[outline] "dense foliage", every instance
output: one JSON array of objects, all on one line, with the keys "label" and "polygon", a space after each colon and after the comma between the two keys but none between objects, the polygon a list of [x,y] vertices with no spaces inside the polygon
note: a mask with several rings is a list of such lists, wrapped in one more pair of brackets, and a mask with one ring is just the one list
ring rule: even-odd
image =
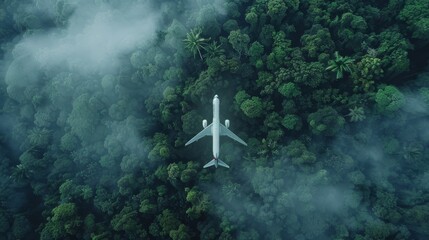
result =
[{"label": "dense foliage", "polygon": [[[159,1],[137,0],[5,0],[0,3],[1,78],[0,85],[0,235],[2,239],[247,239],[429,239],[429,73],[425,71],[429,54],[429,0],[360,1],[356,0],[165,0]],[[211,118],[213,94],[219,94],[221,117],[231,119],[231,129],[249,144],[247,148],[222,137],[220,155],[231,169],[202,169],[203,165],[211,159],[211,139],[202,140],[185,148],[184,143],[201,129],[201,120]]]}]

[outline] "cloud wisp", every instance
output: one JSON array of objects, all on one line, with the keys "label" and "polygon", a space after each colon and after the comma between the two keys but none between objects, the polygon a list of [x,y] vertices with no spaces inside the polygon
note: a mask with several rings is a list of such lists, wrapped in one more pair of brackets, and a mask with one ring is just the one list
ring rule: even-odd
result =
[{"label": "cloud wisp", "polygon": [[117,6],[113,6],[105,4],[95,4],[88,1],[80,1],[75,7],[71,16],[67,21],[64,29],[52,29],[45,31],[36,31],[30,34],[27,33],[23,38],[15,47],[13,51],[14,57],[23,56],[30,56],[43,68],[56,67],[66,65],[71,70],[85,73],[110,72],[118,67],[122,56],[142,45],[153,37],[157,29],[159,16],[155,12],[151,11],[151,7],[147,4],[121,4]]}]

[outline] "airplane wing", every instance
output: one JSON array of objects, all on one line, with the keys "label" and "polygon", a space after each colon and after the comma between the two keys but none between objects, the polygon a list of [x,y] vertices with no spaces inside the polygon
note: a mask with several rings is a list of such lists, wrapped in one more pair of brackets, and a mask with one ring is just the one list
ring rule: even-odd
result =
[{"label": "airplane wing", "polygon": [[244,141],[231,131],[222,124],[220,122],[220,135],[227,136],[240,143],[246,146],[248,145],[244,142]]},{"label": "airplane wing", "polygon": [[212,134],[212,124],[214,123],[212,123],[209,125],[196,135],[185,144],[185,146],[186,146],[194,142],[199,140],[201,138],[205,136],[213,135]]}]

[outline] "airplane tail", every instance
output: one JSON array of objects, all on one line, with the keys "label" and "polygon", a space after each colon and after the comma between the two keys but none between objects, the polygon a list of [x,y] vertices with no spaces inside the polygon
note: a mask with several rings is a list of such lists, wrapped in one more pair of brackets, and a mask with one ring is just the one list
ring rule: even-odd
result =
[{"label": "airplane tail", "polygon": [[[203,166],[203,168],[207,168],[213,166],[215,166],[217,169],[217,165],[221,166],[227,168],[231,168],[228,165],[221,160],[219,159],[215,160],[217,159],[214,159],[212,160]],[[217,160],[217,164],[216,163]]]},{"label": "airplane tail", "polygon": [[229,165],[228,165],[222,161],[223,160],[218,159],[218,165],[226,168],[230,168]]},{"label": "airplane tail", "polygon": [[215,161],[217,160],[214,159],[212,160],[203,166],[203,168],[207,168],[212,166],[215,165]]}]

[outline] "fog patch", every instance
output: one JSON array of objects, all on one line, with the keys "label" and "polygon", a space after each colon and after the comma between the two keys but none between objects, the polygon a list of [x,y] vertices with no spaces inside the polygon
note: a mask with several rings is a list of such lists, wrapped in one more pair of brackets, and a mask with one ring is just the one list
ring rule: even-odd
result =
[{"label": "fog patch", "polygon": [[57,67],[66,65],[71,70],[82,72],[110,72],[118,67],[120,63],[120,57],[152,38],[157,27],[158,16],[153,12],[148,4],[137,3],[135,4],[125,4],[114,7],[107,4],[92,4],[87,1],[83,1],[76,4],[76,8],[67,22],[67,26],[63,29],[48,30],[47,32],[35,32],[31,34],[27,34],[15,47],[13,52],[16,57],[23,56],[31,56],[42,68],[47,67]]}]

